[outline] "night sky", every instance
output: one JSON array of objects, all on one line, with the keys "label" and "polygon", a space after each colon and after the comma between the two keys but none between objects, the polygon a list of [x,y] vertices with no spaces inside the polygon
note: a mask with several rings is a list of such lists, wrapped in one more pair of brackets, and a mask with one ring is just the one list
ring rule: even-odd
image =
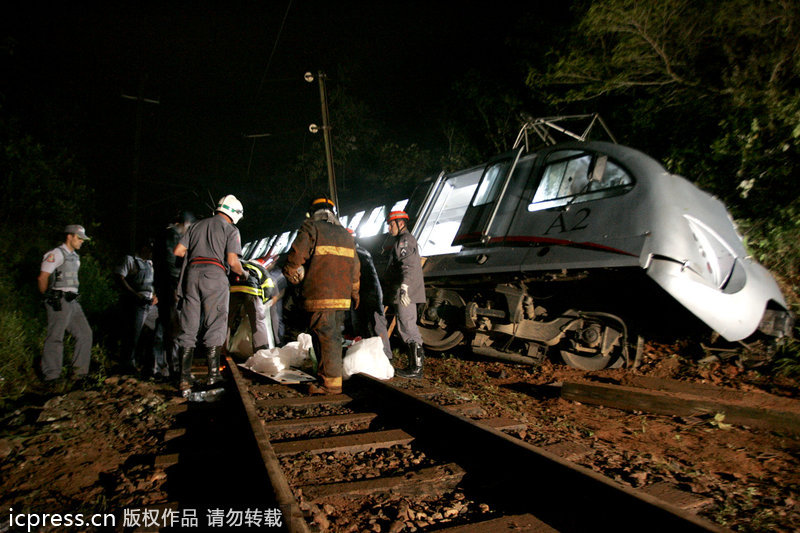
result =
[{"label": "night sky", "polygon": [[[514,23],[517,3],[479,2],[352,2],[289,0],[284,1],[132,3],[84,6],[74,2],[48,3],[32,2],[4,9],[0,63],[4,72],[0,87],[4,111],[20,120],[21,128],[45,144],[69,147],[85,166],[101,201],[97,219],[128,216],[134,163],[138,102],[123,98],[122,94],[158,100],[159,104],[142,103],[139,205],[140,226],[158,225],[179,206],[205,216],[211,199],[231,191],[247,202],[269,200],[252,197],[255,183],[271,183],[272,171],[309,149],[308,124],[321,123],[318,85],[303,81],[305,71],[325,71],[333,88],[339,72],[346,72],[349,93],[366,103],[399,143],[415,143],[437,152],[443,145],[429,122],[451,94],[452,83],[470,69],[496,70],[506,59],[506,32]],[[253,222],[243,226],[243,239],[255,238]],[[270,133],[271,137],[251,141],[242,135]]]}]

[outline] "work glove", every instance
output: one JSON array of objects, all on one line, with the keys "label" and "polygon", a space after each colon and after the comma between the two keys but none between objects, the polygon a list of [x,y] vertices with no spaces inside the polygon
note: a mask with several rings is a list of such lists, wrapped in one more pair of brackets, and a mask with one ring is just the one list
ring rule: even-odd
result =
[{"label": "work glove", "polygon": [[243,269],[243,273],[239,275],[240,281],[245,282],[250,278],[250,273],[247,269]]},{"label": "work glove", "polygon": [[284,275],[289,282],[294,285],[298,284],[303,281],[305,271],[302,265],[295,269],[294,269],[288,265],[286,265],[283,270]]},{"label": "work glove", "polygon": [[399,297],[400,302],[403,307],[407,307],[411,302],[410,298],[408,295],[408,284],[401,284],[400,288]]},{"label": "work glove", "polygon": [[360,302],[360,296],[358,292],[352,292],[351,295],[352,308],[354,309],[358,309]]}]

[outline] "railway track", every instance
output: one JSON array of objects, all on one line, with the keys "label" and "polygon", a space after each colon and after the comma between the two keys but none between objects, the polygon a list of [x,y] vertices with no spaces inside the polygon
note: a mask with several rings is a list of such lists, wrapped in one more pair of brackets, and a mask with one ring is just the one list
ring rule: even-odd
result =
[{"label": "railway track", "polygon": [[505,433],[525,429],[518,421],[502,419],[471,419],[482,415],[478,406],[444,397],[441,391],[418,388],[413,392],[360,374],[346,382],[345,394],[310,397],[288,386],[268,384],[260,377],[238,369],[230,358],[227,362],[250,424],[287,531],[440,531],[465,532],[502,531],[579,531],[612,529],[619,531],[726,531],[716,525],[648,493],[620,485],[599,474]]}]

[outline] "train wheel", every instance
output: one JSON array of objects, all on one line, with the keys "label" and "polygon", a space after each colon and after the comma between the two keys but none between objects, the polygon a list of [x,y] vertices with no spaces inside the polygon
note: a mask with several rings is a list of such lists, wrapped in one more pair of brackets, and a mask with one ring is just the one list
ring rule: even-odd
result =
[{"label": "train wheel", "polygon": [[602,355],[603,354],[588,355],[561,350],[560,352],[562,359],[567,365],[571,367],[589,371],[595,371],[607,368],[621,368],[624,364],[624,358],[614,354]]},{"label": "train wheel", "polygon": [[425,348],[435,351],[444,351],[454,348],[462,342],[464,338],[464,333],[458,330],[450,332],[440,328],[420,326],[419,329],[423,339],[423,343]]},{"label": "train wheel", "polygon": [[426,288],[427,303],[420,314],[419,327],[423,340],[424,347],[434,351],[444,351],[454,348],[464,340],[464,334],[459,327],[463,322],[465,302],[457,292],[449,290]]},{"label": "train wheel", "polygon": [[624,322],[616,316],[603,313],[581,313],[581,320],[572,323],[578,327],[572,330],[572,335],[561,344],[560,354],[562,359],[568,366],[589,371],[595,371],[607,368],[620,368],[627,362],[627,334]]}]

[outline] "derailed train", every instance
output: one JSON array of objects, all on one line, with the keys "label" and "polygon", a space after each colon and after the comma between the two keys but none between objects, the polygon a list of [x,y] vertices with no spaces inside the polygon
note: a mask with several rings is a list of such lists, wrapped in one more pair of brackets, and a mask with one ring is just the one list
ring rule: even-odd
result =
[{"label": "derailed train", "polygon": [[[447,350],[466,341],[475,353],[523,362],[536,361],[549,354],[558,354],[568,365],[593,371],[632,362],[634,341],[667,329],[676,335],[695,327],[714,331],[728,341],[742,340],[758,333],[778,337],[792,334],[793,318],[773,276],[749,256],[723,203],[679,176],[671,174],[654,159],[632,148],[608,142],[582,141],[562,143],[528,151],[520,140],[518,147],[481,165],[425,180],[405,200],[342,213],[342,223],[353,229],[361,244],[371,250],[379,266],[388,231],[383,221],[388,211],[403,207],[409,213],[423,258],[428,300],[419,317],[426,349]],[[246,244],[246,257],[287,252],[294,234],[288,232]]]}]

